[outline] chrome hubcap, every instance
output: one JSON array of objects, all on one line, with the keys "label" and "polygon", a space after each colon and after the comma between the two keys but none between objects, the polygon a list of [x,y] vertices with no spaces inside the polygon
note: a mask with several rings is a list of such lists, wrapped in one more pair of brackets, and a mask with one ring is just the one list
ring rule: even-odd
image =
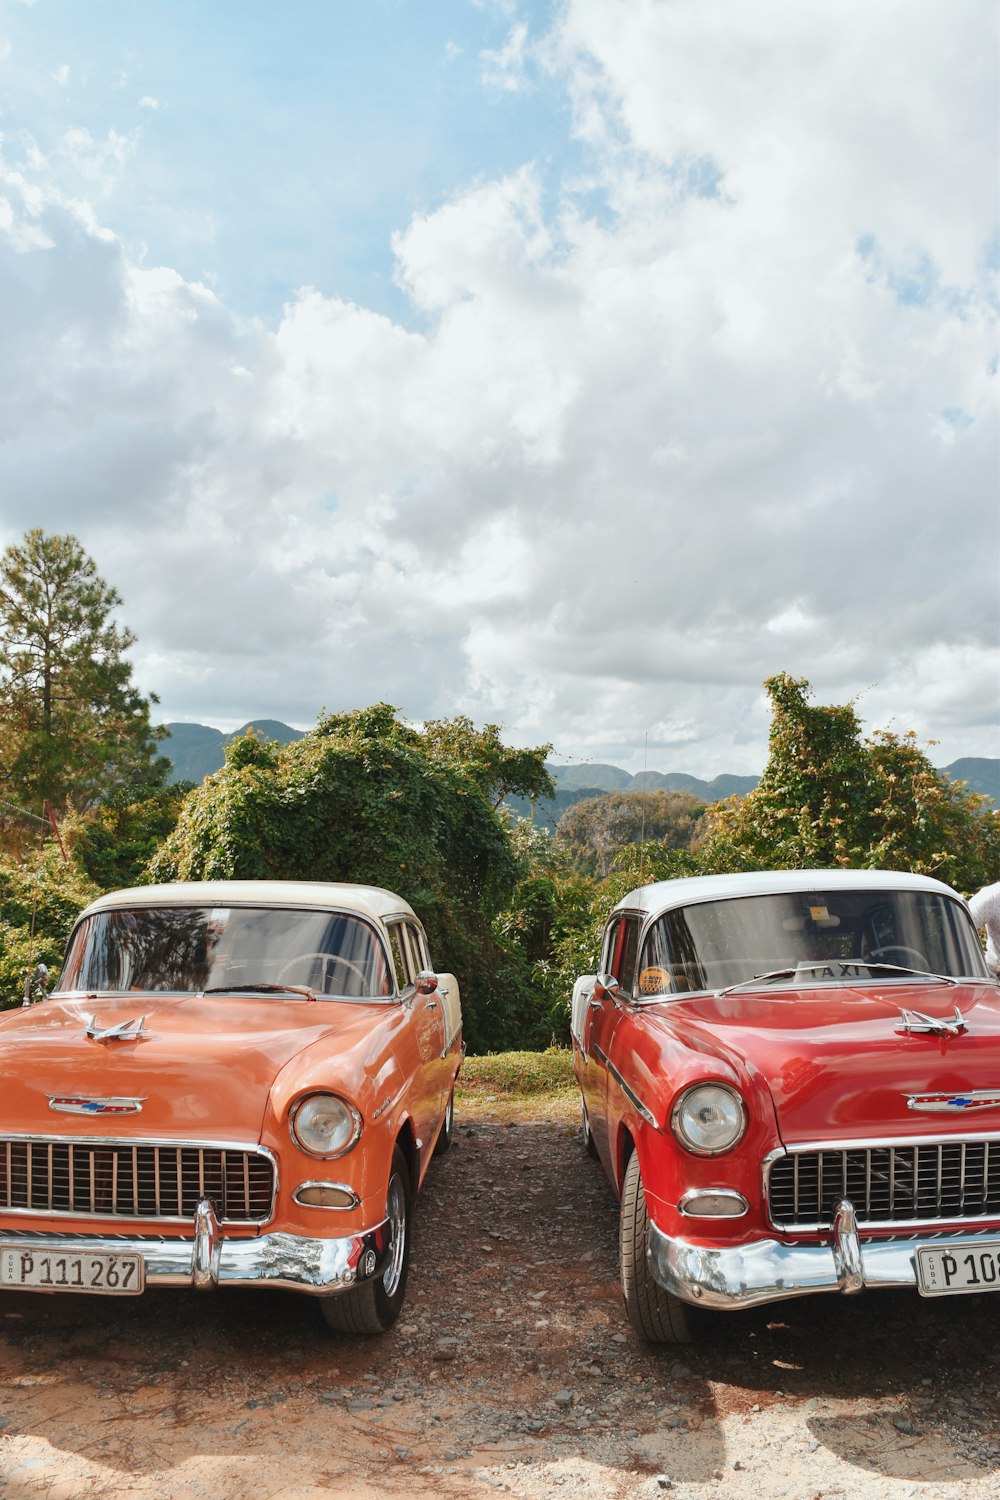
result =
[{"label": "chrome hubcap", "polygon": [[387,1199],[387,1213],[390,1229],[390,1250],[389,1259],[383,1278],[383,1284],[386,1294],[391,1297],[396,1291],[400,1282],[403,1268],[407,1227],[406,1222],[406,1203],[403,1185],[399,1175],[394,1175],[390,1181]]}]

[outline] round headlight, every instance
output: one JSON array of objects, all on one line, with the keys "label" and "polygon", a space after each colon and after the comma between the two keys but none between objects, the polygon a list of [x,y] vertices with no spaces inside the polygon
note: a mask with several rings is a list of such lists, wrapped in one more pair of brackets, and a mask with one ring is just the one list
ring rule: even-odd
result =
[{"label": "round headlight", "polygon": [[289,1122],[290,1132],[295,1143],[311,1155],[324,1158],[338,1157],[350,1150],[359,1138],[362,1127],[361,1117],[355,1109],[336,1095],[317,1093],[300,1100],[293,1110]]},{"label": "round headlight", "polygon": [[697,1085],[687,1090],[679,1097],[672,1113],[671,1124],[675,1136],[685,1148],[696,1154],[713,1155],[730,1149],[742,1136],[746,1125],[746,1115],[742,1099],[733,1089],[721,1084],[710,1083]]}]

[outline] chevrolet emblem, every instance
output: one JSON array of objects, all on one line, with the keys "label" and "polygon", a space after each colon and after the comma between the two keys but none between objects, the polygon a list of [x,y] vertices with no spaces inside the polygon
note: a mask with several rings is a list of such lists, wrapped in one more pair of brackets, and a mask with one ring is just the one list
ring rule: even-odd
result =
[{"label": "chevrolet emblem", "polygon": [[1000,1089],[990,1089],[905,1095],[908,1110],[932,1112],[960,1112],[994,1108],[1000,1108]]}]

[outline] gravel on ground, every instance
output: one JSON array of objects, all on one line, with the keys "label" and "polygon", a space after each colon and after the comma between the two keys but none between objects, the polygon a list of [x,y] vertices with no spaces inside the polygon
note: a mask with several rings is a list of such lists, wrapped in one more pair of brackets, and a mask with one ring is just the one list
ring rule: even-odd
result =
[{"label": "gravel on ground", "polygon": [[453,1149],[433,1163],[417,1203],[408,1296],[400,1322],[383,1338],[353,1341],[329,1333],[311,1298],[273,1292],[151,1291],[134,1300],[0,1293],[0,1497],[4,1500],[118,1500],[310,1500],[424,1497],[607,1500],[859,1500],[992,1500],[1000,1495],[1000,1410],[996,1392],[998,1297],[966,1296],[928,1302],[903,1292],[805,1299],[723,1319],[709,1342],[682,1348],[653,1348],[635,1339],[622,1312],[617,1276],[617,1207],[599,1166],[584,1155],[569,1100],[549,1107],[548,1118],[511,1120],[498,1110],[457,1124]]}]

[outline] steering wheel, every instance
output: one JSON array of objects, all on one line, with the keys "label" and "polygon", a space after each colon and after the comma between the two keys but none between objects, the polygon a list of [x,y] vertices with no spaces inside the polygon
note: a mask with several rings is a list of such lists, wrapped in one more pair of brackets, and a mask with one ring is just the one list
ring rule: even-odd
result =
[{"label": "steering wheel", "polygon": [[278,980],[283,982],[291,978],[293,973],[304,966],[320,962],[320,978],[322,987],[325,991],[334,966],[341,966],[357,977],[361,984],[363,993],[367,992],[369,985],[368,976],[362,966],[341,956],[325,952],[312,952],[298,955],[284,964],[278,973]]},{"label": "steering wheel", "polygon": [[[917,950],[900,944],[891,944],[869,950],[867,957],[877,961],[884,959],[891,964],[894,960],[888,955],[898,955],[912,961],[906,966],[929,970],[928,958]],[[859,962],[864,963],[863,959]]]}]

